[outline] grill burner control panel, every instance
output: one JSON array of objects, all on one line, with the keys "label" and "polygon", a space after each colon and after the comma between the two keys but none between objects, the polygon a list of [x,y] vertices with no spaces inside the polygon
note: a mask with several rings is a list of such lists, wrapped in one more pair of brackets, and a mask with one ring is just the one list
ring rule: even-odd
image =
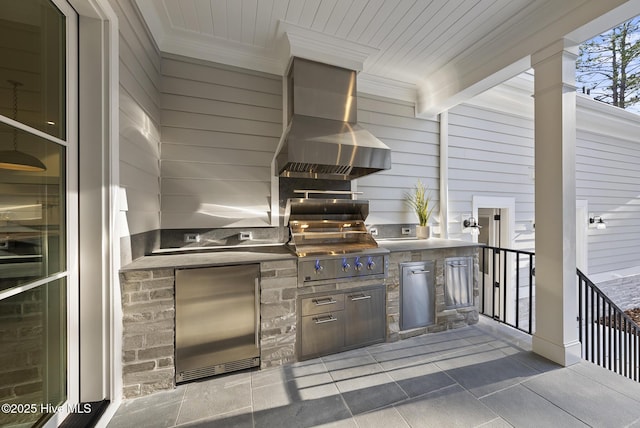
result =
[{"label": "grill burner control panel", "polygon": [[346,255],[341,257],[323,258],[316,258],[310,257],[304,260],[299,260],[299,284],[306,285],[318,281],[356,279],[382,278],[386,276],[388,259],[383,255],[365,255],[356,256],[352,255]]}]

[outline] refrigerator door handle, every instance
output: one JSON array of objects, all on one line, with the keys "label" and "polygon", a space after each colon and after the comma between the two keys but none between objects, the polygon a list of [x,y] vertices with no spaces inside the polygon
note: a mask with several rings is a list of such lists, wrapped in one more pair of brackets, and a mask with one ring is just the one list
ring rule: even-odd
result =
[{"label": "refrigerator door handle", "polygon": [[255,321],[255,347],[259,348],[260,324],[260,294],[259,279],[257,276],[255,279],[255,292],[254,296],[255,304],[255,309],[254,313]]}]

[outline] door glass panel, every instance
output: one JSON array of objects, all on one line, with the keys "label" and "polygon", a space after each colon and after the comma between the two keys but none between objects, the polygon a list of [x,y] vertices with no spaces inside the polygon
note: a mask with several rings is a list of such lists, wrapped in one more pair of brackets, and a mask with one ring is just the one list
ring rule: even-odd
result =
[{"label": "door glass panel", "polygon": [[[66,115],[67,106],[66,69],[66,18],[50,0],[0,0],[0,132],[0,403],[8,406],[9,412],[0,412],[0,426],[40,426],[68,399],[67,375],[67,242],[66,203],[67,182]],[[14,127],[6,118],[19,122],[21,127]]]},{"label": "door glass panel", "polygon": [[[0,4],[0,78],[0,114],[61,139],[65,138],[66,107],[64,78],[66,74],[65,65],[65,16],[48,0],[22,0],[18,1],[2,0]],[[14,111],[15,100],[12,81],[17,83],[17,115]],[[0,150],[7,150],[5,138],[0,141]]]},{"label": "door glass panel", "polygon": [[41,172],[19,171],[0,168],[0,292],[65,270],[66,262],[65,197],[65,148],[42,138],[23,132],[4,124],[0,124],[0,139],[16,131],[20,150],[37,158],[46,166],[46,170]]},{"label": "door glass panel", "polygon": [[67,393],[66,373],[66,283],[63,278],[29,290],[0,301],[0,379],[2,395],[0,402],[13,407],[8,407],[9,411],[0,412],[0,426],[29,426],[42,419],[46,419],[52,413],[65,401]]}]

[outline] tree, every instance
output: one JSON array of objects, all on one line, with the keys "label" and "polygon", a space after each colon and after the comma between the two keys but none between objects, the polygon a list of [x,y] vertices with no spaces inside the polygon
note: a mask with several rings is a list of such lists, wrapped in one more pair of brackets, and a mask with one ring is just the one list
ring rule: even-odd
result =
[{"label": "tree", "polygon": [[636,104],[640,103],[640,18],[635,18],[585,42],[581,45],[576,67],[578,84],[588,91],[595,99],[621,108],[628,109]]}]

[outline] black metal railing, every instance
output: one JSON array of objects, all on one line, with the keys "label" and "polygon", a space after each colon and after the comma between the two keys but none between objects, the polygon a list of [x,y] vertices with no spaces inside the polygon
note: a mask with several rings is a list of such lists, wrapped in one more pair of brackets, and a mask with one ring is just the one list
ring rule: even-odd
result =
[{"label": "black metal railing", "polygon": [[584,359],[636,381],[640,381],[640,327],[590,280],[578,269],[578,301],[579,339],[582,345],[582,355]]},{"label": "black metal railing", "polygon": [[[577,273],[579,338],[582,348],[582,357],[586,360],[636,381],[640,381],[640,326],[635,322],[578,269]],[[486,246],[480,249],[479,265],[480,275],[479,305],[480,313],[529,334],[533,334],[535,323],[535,253],[525,251]]]},{"label": "black metal railing", "polygon": [[529,334],[533,333],[534,321],[534,257],[534,252],[486,246],[481,248],[479,262],[480,278],[479,305],[480,313]]}]

